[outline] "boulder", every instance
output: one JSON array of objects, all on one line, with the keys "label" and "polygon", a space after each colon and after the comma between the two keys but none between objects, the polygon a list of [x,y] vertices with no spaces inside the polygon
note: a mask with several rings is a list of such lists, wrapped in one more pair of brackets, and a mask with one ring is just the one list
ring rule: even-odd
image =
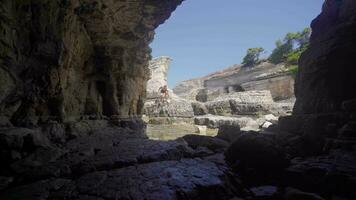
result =
[{"label": "boulder", "polygon": [[195,116],[200,115],[204,115],[208,114],[208,110],[204,104],[199,102],[193,102],[191,103],[193,110]]},{"label": "boulder", "polygon": [[274,124],[268,121],[266,121],[262,126],[263,129],[267,129],[272,125]]},{"label": "boulder", "polygon": [[195,128],[196,129],[195,132],[196,133],[200,135],[206,135],[207,133],[207,126],[202,126],[196,125]]},{"label": "boulder", "polygon": [[265,120],[274,124],[278,123],[278,117],[277,117],[272,114],[267,114],[269,115],[265,115],[264,118]]},{"label": "boulder", "polygon": [[192,80],[188,80],[180,82],[180,83],[173,88],[173,92],[179,96],[186,99],[194,101],[196,100],[197,93],[198,93],[200,89],[202,89],[204,80],[200,79],[190,79]]},{"label": "boulder", "polygon": [[220,126],[218,133],[216,137],[224,140],[230,143],[236,140],[241,134],[240,127],[237,125],[224,125]]},{"label": "boulder", "polygon": [[197,92],[195,100],[201,102],[207,102],[208,100],[207,90],[205,89],[199,89]]},{"label": "boulder", "polygon": [[190,102],[179,97],[170,92],[170,96],[167,102],[162,103],[158,101],[157,100],[157,99],[153,100],[149,100],[145,102],[144,109],[145,114],[151,118],[154,117],[173,117],[190,118],[194,117],[194,113],[193,108]]},{"label": "boulder", "polygon": [[329,194],[331,196],[340,196],[346,199],[353,199],[356,195],[355,187],[356,181],[356,159],[354,153],[347,151],[335,150],[326,155],[307,157],[297,157],[291,160],[291,163],[284,174],[283,184],[287,184],[293,187],[304,190],[309,191],[321,192]]},{"label": "boulder", "polygon": [[231,165],[243,169],[252,168],[257,170],[263,172],[269,171],[274,172],[278,171],[287,167],[289,163],[287,159],[284,151],[279,148],[270,140],[266,138],[258,133],[254,132],[246,132],[236,139],[227,150],[225,153],[226,159]]},{"label": "boulder", "polygon": [[199,147],[205,147],[215,152],[221,152],[225,150],[229,145],[227,142],[221,139],[214,137],[207,136],[193,135],[187,135],[183,137],[182,137],[188,144],[190,146],[195,149]]},{"label": "boulder", "polygon": [[294,115],[292,116],[285,116],[279,117],[278,127],[280,131],[288,132],[298,134],[302,134],[302,128],[304,124],[305,118],[306,117]]},{"label": "boulder", "polygon": [[274,103],[273,99],[269,91],[248,91],[244,92],[237,92],[230,94],[226,95],[222,95],[216,98],[212,101],[206,102],[206,106],[210,114],[219,115],[256,115],[262,113],[267,113],[272,107]]},{"label": "boulder", "polygon": [[219,116],[209,115],[206,115],[202,116],[196,116],[194,119],[195,124],[200,125],[205,125],[209,128],[219,128],[224,125],[229,125],[238,126],[242,128],[245,128],[258,129],[258,124],[252,118],[246,117],[233,117]]}]

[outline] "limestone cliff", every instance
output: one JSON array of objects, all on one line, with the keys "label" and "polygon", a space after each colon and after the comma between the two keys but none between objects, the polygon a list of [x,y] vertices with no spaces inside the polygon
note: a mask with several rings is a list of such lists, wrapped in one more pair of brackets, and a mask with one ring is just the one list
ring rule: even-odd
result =
[{"label": "limestone cliff", "polygon": [[[160,87],[167,85],[167,77],[170,63],[172,59],[165,56],[152,59],[149,64],[150,75],[147,84],[147,99],[144,105],[144,113],[151,118],[163,117],[169,120],[162,120],[171,122],[170,118],[192,118],[194,115],[193,109],[190,102],[180,97],[175,94],[168,88],[168,92],[169,96],[167,98],[163,98],[162,94],[160,92]],[[149,120],[152,121],[152,119]]]},{"label": "limestone cliff", "polygon": [[206,99],[211,100],[222,94],[237,91],[264,90],[270,90],[274,100],[279,100],[288,99],[294,97],[294,76],[288,72],[284,65],[274,65],[267,62],[263,62],[252,68],[246,68],[239,65],[234,65],[218,72],[213,73],[204,77],[190,80],[184,81],[175,87],[174,90],[179,96],[190,99],[195,99],[197,95],[199,100],[199,96],[204,95],[211,96],[212,99]]},{"label": "limestone cliff", "polygon": [[162,56],[154,59],[149,62],[149,66],[150,74],[149,80],[147,82],[147,98],[149,99],[156,98],[160,97],[160,94],[159,89],[164,86],[167,86],[167,75],[170,63],[172,59],[171,58]]},{"label": "limestone cliff", "polygon": [[125,117],[140,115],[142,110],[146,91],[146,82],[148,78],[148,62],[150,58],[150,49],[148,45],[152,41],[155,28],[169,17],[171,13],[183,0],[177,0],[159,1],[155,0],[120,1],[98,0],[46,0],[38,1],[2,0],[0,6],[0,107],[0,115],[10,119],[15,126],[31,126],[52,119],[64,120],[77,119],[85,115],[101,115]]}]

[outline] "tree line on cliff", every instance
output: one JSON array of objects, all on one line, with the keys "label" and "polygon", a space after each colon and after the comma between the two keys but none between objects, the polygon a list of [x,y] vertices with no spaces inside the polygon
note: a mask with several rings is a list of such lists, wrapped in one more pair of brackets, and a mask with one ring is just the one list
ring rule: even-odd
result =
[{"label": "tree line on cliff", "polygon": [[[282,41],[281,38],[275,42],[276,47],[272,51],[272,52],[266,60],[274,64],[278,64],[283,63],[289,68],[292,73],[296,73],[299,59],[302,53],[307,49],[309,45],[309,41],[311,34],[311,28],[306,28],[299,32],[291,32],[286,34]],[[256,65],[261,62],[260,58],[261,54],[265,51],[263,47],[257,47],[253,48],[249,48],[245,56],[242,61],[243,67],[252,67]]]}]

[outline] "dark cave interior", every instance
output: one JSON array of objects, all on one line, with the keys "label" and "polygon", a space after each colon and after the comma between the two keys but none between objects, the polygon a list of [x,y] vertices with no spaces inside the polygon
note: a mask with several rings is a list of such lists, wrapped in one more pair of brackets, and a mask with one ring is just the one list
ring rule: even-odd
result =
[{"label": "dark cave interior", "polygon": [[356,0],[326,0],[321,13],[311,24],[312,34],[309,47],[299,61],[300,68],[297,75],[295,85],[296,102],[292,115],[280,118],[277,126],[268,134],[242,130],[234,125],[221,127],[216,137],[192,135],[172,141],[157,141],[148,139],[145,133],[145,124],[141,119],[148,77],[148,63],[151,58],[149,44],[153,40],[154,30],[168,18],[182,0],[153,0],[121,1],[97,0],[1,0],[0,8],[0,199],[8,200],[19,199],[75,199],[79,200],[142,199],[282,199],[290,200],[309,199],[351,200],[356,198],[356,81],[354,75],[356,48]]}]

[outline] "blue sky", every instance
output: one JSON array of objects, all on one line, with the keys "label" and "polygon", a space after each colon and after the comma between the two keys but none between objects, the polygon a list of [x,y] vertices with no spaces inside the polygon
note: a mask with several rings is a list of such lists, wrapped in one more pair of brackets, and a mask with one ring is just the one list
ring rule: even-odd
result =
[{"label": "blue sky", "polygon": [[172,88],[181,81],[206,75],[210,73],[227,67],[231,65],[240,63],[248,48],[262,46],[269,54],[275,46],[275,41],[280,38],[283,38],[286,33],[299,31],[306,27],[309,27],[311,22],[321,11],[323,0],[186,0],[172,15],[166,22],[157,28],[155,38],[151,45],[153,57],[162,56],[170,56],[173,60],[168,75],[168,84]]}]

